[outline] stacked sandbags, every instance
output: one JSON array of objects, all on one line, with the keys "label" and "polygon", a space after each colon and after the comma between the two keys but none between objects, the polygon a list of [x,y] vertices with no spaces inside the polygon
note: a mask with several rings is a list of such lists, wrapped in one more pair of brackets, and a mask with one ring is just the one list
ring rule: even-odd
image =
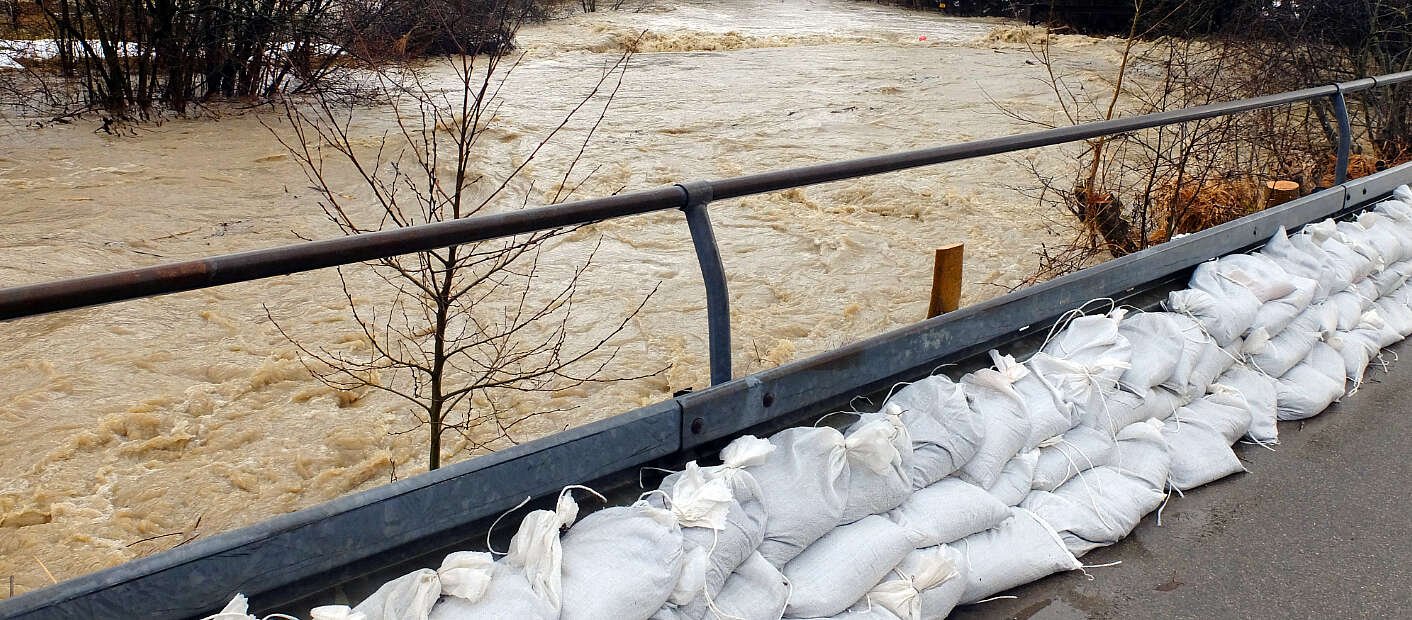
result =
[{"label": "stacked sandbags", "polygon": [[[699,618],[724,589],[728,581],[741,565],[755,556],[765,534],[766,516],[758,483],[744,468],[762,462],[775,447],[767,441],[747,435],[732,442],[721,453],[723,465],[701,469],[693,460],[684,471],[667,477],[660,487],[665,493],[649,497],[649,502],[658,507],[669,506],[679,514],[678,521],[683,524],[682,533],[688,552],[699,550],[705,563],[701,588],[691,593],[686,601],[669,602],[669,606],[680,608],[680,616]],[[759,570],[744,578],[748,580],[759,579]]]},{"label": "stacked sandbags", "polygon": [[688,550],[677,514],[640,501],[630,506],[606,508],[588,515],[562,537],[562,604],[560,618],[566,620],[612,618],[648,620],[666,603],[684,604],[703,587],[705,567],[700,548]]},{"label": "stacked sandbags", "polygon": [[880,606],[901,620],[942,620],[959,604],[965,592],[967,576],[964,556],[952,546],[941,545],[916,550],[908,554],[886,579],[872,589],[861,603],[854,608],[863,609]]},{"label": "stacked sandbags", "polygon": [[1185,491],[1243,471],[1244,467],[1230,447],[1250,429],[1252,417],[1250,408],[1234,389],[1215,383],[1215,391],[1181,408],[1163,422],[1162,434],[1169,447],[1170,461],[1169,486],[1179,491]]},{"label": "stacked sandbags", "polygon": [[956,473],[961,479],[984,488],[989,488],[997,482],[1007,463],[1024,449],[1029,440],[1031,425],[1030,415],[1024,399],[1013,388],[1009,377],[994,369],[983,369],[963,376],[961,386],[970,406],[979,416],[983,428],[977,453]]},{"label": "stacked sandbags", "polygon": [[966,585],[960,601],[966,604],[978,602],[1005,590],[1036,580],[1054,573],[1082,568],[1080,563],[1066,547],[1052,527],[1030,511],[1018,507],[1012,509],[1009,517],[997,527],[967,537],[953,545],[961,552],[966,568]]},{"label": "stacked sandbags", "polygon": [[1069,321],[1065,328],[1051,337],[1041,350],[1025,363],[1029,368],[1055,389],[1062,403],[1073,410],[1074,423],[1108,429],[1111,435],[1120,427],[1114,417],[1124,415],[1114,411],[1109,399],[1117,392],[1122,378],[1131,367],[1132,345],[1119,328],[1127,310],[1116,309],[1106,315],[1078,316]]},{"label": "stacked sandbags", "polygon": [[1170,458],[1169,447],[1159,422],[1151,420],[1130,425],[1118,433],[1112,456],[1107,464],[1086,471],[1051,491],[1035,489],[1021,506],[1032,512],[1055,530],[1069,552],[1078,557],[1094,548],[1115,543],[1130,532],[1144,516],[1158,507],[1165,498],[1164,492],[1169,476]]},{"label": "stacked sandbags", "polygon": [[943,374],[925,378],[902,388],[889,398],[883,409],[884,415],[894,415],[899,418],[911,441],[910,457],[904,460],[914,488],[922,488],[950,475],[967,463],[976,453],[979,447],[982,428],[980,419],[970,407],[961,387]]},{"label": "stacked sandbags", "polygon": [[849,483],[848,455],[844,436],[833,428],[793,428],[778,433],[768,440],[775,448],[762,463],[746,468],[760,486],[766,517],[765,537],[758,550],[775,568],[780,568],[810,544],[839,524],[846,508]]},{"label": "stacked sandbags", "polygon": [[873,515],[852,523],[835,528],[785,565],[782,571],[793,587],[786,609],[786,617],[804,618],[829,616],[843,612],[860,600],[906,557],[914,548],[903,528],[884,517]]},{"label": "stacked sandbags", "polygon": [[[1037,353],[1022,362],[991,351],[993,366],[954,380],[940,374],[903,386],[875,413],[862,413],[848,428],[790,428],[765,440],[742,436],[722,450],[720,466],[689,464],[631,506],[606,508],[573,525],[578,509],[566,491],[554,511],[537,511],[526,517],[503,559],[466,551],[447,556],[439,570],[422,569],[388,583],[356,608],[328,607],[318,612],[330,619],[616,618],[666,620],[816,618],[863,620],[944,619],[954,608],[1056,572],[1081,568],[1077,557],[1122,538],[1175,491],[1186,491],[1245,470],[1231,446],[1242,439],[1267,444],[1278,441],[1276,422],[1315,416],[1360,382],[1380,350],[1412,333],[1412,188],[1352,220],[1316,222],[1291,235],[1281,228],[1257,253],[1222,257],[1194,268],[1189,287],[1166,296],[1165,311],[1067,315]],[[243,598],[230,611],[243,613]]]}]

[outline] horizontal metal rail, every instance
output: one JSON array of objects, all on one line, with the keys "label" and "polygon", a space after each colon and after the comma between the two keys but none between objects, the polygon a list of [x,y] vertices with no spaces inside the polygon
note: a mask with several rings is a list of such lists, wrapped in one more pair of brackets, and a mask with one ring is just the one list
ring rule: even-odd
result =
[{"label": "horizontal metal rail", "polygon": [[[0,289],[0,320],[4,320],[362,262],[369,260],[662,210],[687,208],[690,200],[683,184],[621,195],[343,237],[64,280]],[[1362,91],[1379,86],[1412,80],[1411,71],[1284,93],[996,138],[697,183],[710,188],[711,200],[720,200],[1070,142]]]}]

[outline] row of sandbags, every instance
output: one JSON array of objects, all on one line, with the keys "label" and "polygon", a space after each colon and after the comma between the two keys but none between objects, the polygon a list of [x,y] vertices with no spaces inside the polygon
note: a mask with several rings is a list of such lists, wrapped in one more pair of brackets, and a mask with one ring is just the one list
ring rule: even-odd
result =
[{"label": "row of sandbags", "polygon": [[[993,366],[953,379],[939,374],[897,389],[878,412],[860,414],[843,429],[826,426],[790,428],[767,439],[743,436],[721,451],[719,466],[688,465],[632,505],[606,508],[578,520],[573,488],[563,491],[555,509],[527,514],[502,557],[468,551],[449,555],[438,570],[422,569],[388,583],[355,608],[332,606],[314,610],[315,620],[465,620],[482,618],[659,620],[821,618],[912,620],[945,618],[956,605],[972,603],[1055,572],[1081,568],[1078,556],[1123,538],[1173,490],[1184,491],[1244,470],[1230,446],[1243,438],[1262,445],[1278,442],[1276,420],[1314,416],[1358,384],[1381,348],[1412,334],[1412,191],[1405,187],[1356,219],[1315,223],[1290,236],[1281,229],[1259,252],[1224,257],[1196,267],[1188,288],[1170,294],[1161,313],[1115,308],[1104,314],[1072,313],[1057,325],[1038,352],[1022,363],[992,351]],[[245,619],[241,597],[218,619]]]}]

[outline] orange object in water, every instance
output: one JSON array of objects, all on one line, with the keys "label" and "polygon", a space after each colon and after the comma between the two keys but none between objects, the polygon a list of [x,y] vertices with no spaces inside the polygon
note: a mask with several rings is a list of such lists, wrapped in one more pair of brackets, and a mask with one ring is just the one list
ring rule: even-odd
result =
[{"label": "orange object in water", "polygon": [[921,41],[926,41],[927,37],[924,35],[923,35],[919,37],[920,42]]}]

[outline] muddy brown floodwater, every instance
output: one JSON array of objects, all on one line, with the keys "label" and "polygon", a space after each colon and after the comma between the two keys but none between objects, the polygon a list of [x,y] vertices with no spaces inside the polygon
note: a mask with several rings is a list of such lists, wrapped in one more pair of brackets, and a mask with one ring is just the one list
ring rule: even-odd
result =
[{"label": "muddy brown floodwater", "polygon": [[[351,351],[365,346],[333,270],[323,271],[0,323],[0,579],[13,574],[19,592],[86,573],[423,471],[423,433],[393,434],[414,425],[406,406],[384,395],[335,393],[310,377],[264,310],[306,343]],[[562,117],[627,41],[646,29],[616,102],[584,156],[599,172],[579,193],[583,197],[1009,134],[1031,129],[999,113],[989,100],[1042,117],[1051,112],[1051,100],[1024,45],[985,39],[1006,22],[952,18],[845,0],[714,0],[634,7],[526,27],[517,40],[527,55],[503,92],[505,104],[480,160],[488,173],[508,171]],[[966,241],[965,302],[995,296],[1033,271],[1038,245],[1053,239],[1038,208],[1013,190],[1027,175],[1015,159],[1001,156],[712,204],[712,212],[730,280],[738,375],[788,361],[919,320],[925,311],[932,250],[947,242]],[[15,118],[0,131],[0,285],[15,285],[333,236],[302,173],[254,113],[230,113],[217,120],[170,121],[123,138],[94,133],[94,122],[34,129]],[[519,431],[521,440],[646,404],[707,382],[704,298],[694,255],[680,214],[662,213],[601,223],[552,246],[547,275],[564,274],[596,243],[602,246],[584,284],[575,325],[614,322],[658,283],[661,291],[621,337],[615,371],[626,374],[666,370],[650,379],[567,390],[515,406],[568,408]],[[1077,74],[1113,72],[1119,50],[1114,42],[1062,36],[1055,50],[1062,70]],[[551,187],[576,148],[547,149],[526,171],[537,188]],[[394,125],[389,109],[359,111],[354,129],[370,137]],[[347,271],[354,288],[376,302],[372,277],[357,268]],[[519,182],[504,199],[538,201],[542,190]],[[330,176],[352,200],[365,190],[336,170]],[[445,449],[452,461],[469,457],[462,443]],[[1062,162],[1066,152],[1051,150],[1028,156]],[[277,116],[263,120],[285,132]]]}]

